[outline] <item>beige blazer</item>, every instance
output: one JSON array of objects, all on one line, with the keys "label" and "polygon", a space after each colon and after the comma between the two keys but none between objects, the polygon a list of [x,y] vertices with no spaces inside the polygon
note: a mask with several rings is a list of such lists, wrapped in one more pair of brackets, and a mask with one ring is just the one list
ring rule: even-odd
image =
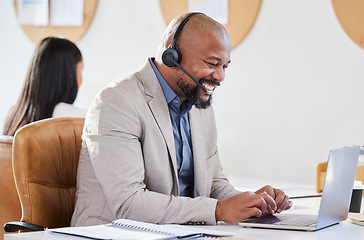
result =
[{"label": "beige blazer", "polygon": [[127,77],[116,81],[101,91],[95,99],[86,117],[82,138],[83,140],[78,171],[77,186],[77,199],[72,219],[71,226],[91,225],[107,223],[119,218],[124,218],[155,223],[180,223],[204,221],[210,224],[216,224],[215,217],[215,210],[217,199],[225,199],[238,193],[227,180],[222,171],[217,149],[215,120],[212,107],[204,110],[199,110],[193,107],[189,113],[195,172],[195,198],[180,197],[178,181],[174,140],[168,107],[161,87],[148,60],[138,71]]}]

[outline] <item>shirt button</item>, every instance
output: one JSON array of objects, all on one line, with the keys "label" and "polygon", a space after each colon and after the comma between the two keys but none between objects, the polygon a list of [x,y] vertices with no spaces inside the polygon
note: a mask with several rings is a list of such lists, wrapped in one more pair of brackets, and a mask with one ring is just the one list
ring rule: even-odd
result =
[{"label": "shirt button", "polygon": [[176,99],[175,98],[174,103],[178,103],[180,102]]}]

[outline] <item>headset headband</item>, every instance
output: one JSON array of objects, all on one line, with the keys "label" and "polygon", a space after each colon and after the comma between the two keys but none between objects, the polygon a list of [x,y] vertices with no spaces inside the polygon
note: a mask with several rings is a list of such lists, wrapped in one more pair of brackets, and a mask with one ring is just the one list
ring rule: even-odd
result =
[{"label": "headset headband", "polygon": [[179,35],[182,30],[182,29],[188,20],[194,15],[199,14],[204,14],[200,12],[194,12],[192,13],[185,18],[178,27],[176,31],[172,40],[171,48],[175,49],[175,46]]}]

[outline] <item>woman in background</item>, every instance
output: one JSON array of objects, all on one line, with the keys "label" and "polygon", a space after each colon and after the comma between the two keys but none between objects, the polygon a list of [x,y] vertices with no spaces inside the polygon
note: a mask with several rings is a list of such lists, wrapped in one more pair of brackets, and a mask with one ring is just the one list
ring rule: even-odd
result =
[{"label": "woman in background", "polygon": [[81,73],[83,68],[83,62],[81,53],[77,46],[69,40],[55,37],[47,37],[38,43],[33,54],[32,60],[29,66],[21,94],[16,104],[9,111],[5,120],[3,134],[14,136],[17,129],[29,123],[43,119],[53,117],[85,117],[86,113],[85,109],[76,108],[73,104],[76,98],[82,79]]}]

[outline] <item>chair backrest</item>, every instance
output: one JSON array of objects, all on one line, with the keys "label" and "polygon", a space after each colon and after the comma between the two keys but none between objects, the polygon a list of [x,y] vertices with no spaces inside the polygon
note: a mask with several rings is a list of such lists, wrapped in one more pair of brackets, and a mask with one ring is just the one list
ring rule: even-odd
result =
[{"label": "chair backrest", "polygon": [[[316,166],[316,190],[318,193],[322,192],[326,173],[327,166],[327,162],[323,162],[325,163],[321,163]],[[355,180],[362,181],[364,185],[364,165],[358,165],[356,171]],[[363,194],[364,196],[364,193]]]},{"label": "chair backrest", "polygon": [[69,226],[75,203],[76,179],[78,163],[81,146],[81,136],[84,123],[84,118],[52,118],[42,120],[28,124],[17,131],[14,138],[13,147],[13,168],[15,180],[22,208],[22,216],[21,221],[35,224],[50,228],[62,227]]},{"label": "chair backrest", "polygon": [[[13,221],[19,221],[21,217],[21,208],[14,180],[12,168],[12,153],[13,137],[11,136],[0,135],[0,226],[4,225],[6,222]],[[4,232],[2,227],[0,229],[0,240],[2,240]]]}]

